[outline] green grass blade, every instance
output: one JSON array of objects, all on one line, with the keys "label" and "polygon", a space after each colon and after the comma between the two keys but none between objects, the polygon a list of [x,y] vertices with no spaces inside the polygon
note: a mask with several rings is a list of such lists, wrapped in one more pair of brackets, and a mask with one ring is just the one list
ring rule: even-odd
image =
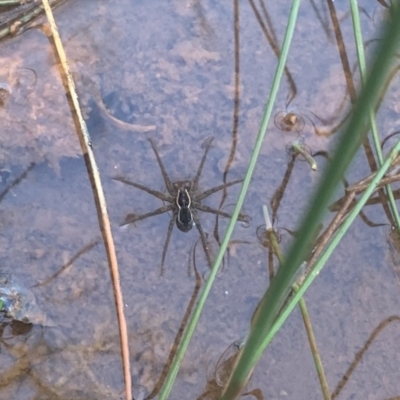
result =
[{"label": "green grass blade", "polygon": [[200,295],[199,300],[194,311],[184,335],[180,346],[166,378],[165,383],[159,395],[159,400],[163,400],[167,399],[190,341],[215,278],[227,247],[240,211],[243,205],[244,199],[254,171],[256,163],[266,132],[267,127],[269,122],[284,70],[296,22],[300,0],[294,0],[290,14],[281,53],[275,74],[269,98],[256,141],[252,156],[248,168],[236,205],[216,259],[209,276]]},{"label": "green grass blade", "polygon": [[[240,393],[240,389],[247,380],[251,372],[263,351],[262,345],[277,316],[290,289],[290,285],[296,274],[300,265],[307,255],[315,232],[327,205],[345,171],[355,154],[367,130],[368,110],[373,109],[378,101],[381,90],[389,74],[390,63],[392,55],[400,42],[400,24],[393,21],[400,21],[400,7],[392,12],[392,20],[387,26],[384,38],[378,51],[370,74],[360,96],[354,107],[351,119],[342,133],[332,161],[322,179],[316,194],[311,201],[309,209],[301,225],[298,238],[294,243],[285,261],[280,267],[255,312],[251,324],[251,331],[238,359],[237,365],[230,378],[221,400],[234,400]],[[300,291],[296,295],[299,299],[304,292]]]},{"label": "green grass blade", "polygon": [[[362,34],[357,0],[350,0],[354,34],[356,42],[357,54],[362,83],[365,84],[366,76],[366,66],[365,57]],[[383,163],[383,156],[379,138],[379,136],[373,109],[369,109],[369,117],[371,128],[375,149],[380,167]],[[385,186],[389,198],[390,208],[398,229],[400,229],[400,219],[393,193],[390,185],[389,184]]]}]

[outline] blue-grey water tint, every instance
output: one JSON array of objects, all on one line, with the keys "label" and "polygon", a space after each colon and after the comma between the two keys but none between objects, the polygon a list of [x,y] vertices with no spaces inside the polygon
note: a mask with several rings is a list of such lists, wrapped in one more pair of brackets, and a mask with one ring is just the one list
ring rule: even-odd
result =
[{"label": "blue-grey water tint", "polygon": [[[234,2],[188,1],[98,1],[67,2],[55,15],[76,82],[106,194],[119,263],[129,333],[133,383],[149,394],[161,385],[164,368],[188,306],[197,288],[190,251],[200,236],[194,228],[186,234],[174,229],[167,253],[164,276],[159,276],[162,251],[170,215],[155,216],[124,228],[118,227],[127,214],[151,212],[163,203],[148,194],[110,178],[118,175],[160,191],[166,189],[148,139],[153,138],[172,181],[193,178],[203,153],[202,142],[211,135],[215,138],[200,179],[201,191],[228,181],[244,177],[276,65],[276,50],[281,43],[290,3],[239,2],[237,42],[234,33]],[[34,293],[39,308],[56,326],[37,326],[22,335],[13,335],[12,327],[4,325],[0,357],[0,397],[14,399],[118,399],[124,386],[116,315],[106,256],[100,235],[92,192],[54,55],[44,33],[33,28],[22,35],[1,44],[0,81],[5,100],[0,110],[2,126],[0,178],[1,192],[35,162],[24,178],[7,192],[0,205],[1,222],[0,241],[1,272],[13,275]],[[196,399],[208,388],[210,399],[218,394],[207,385],[224,350],[246,334],[251,316],[269,280],[267,249],[260,244],[255,231],[263,223],[262,204],[269,204],[281,183],[289,162],[285,146],[298,138],[298,130],[282,131],[272,122],[243,210],[253,219],[248,229],[238,223],[228,257],[212,292],[174,388],[172,398]],[[400,288],[392,268],[395,258],[390,255],[384,227],[370,228],[358,219],[306,297],[332,392],[371,333],[382,321],[399,311]],[[301,135],[312,151],[329,151],[335,141],[332,132],[347,113],[350,101],[328,9],[317,3],[321,23],[310,3],[303,3],[289,61],[274,114],[299,113],[305,122]],[[260,389],[265,399],[320,399],[321,395],[301,319],[295,312],[268,349],[254,373],[249,389]],[[400,385],[397,378],[400,329],[395,319],[379,334],[339,396],[343,398],[387,398],[399,395]],[[313,173],[306,162],[296,161],[277,213],[277,226],[293,231],[327,160],[318,156],[319,171]],[[395,77],[377,118],[383,136],[398,129],[399,79]],[[378,24],[383,18],[383,8],[370,0],[361,16],[366,41],[379,37]],[[347,2],[334,2],[352,69],[356,61]],[[214,256],[227,223],[220,217],[216,236],[216,216],[198,213]],[[346,178],[352,183],[370,173],[362,151]],[[381,206],[366,206],[365,213],[375,223],[388,223]],[[196,247],[196,267],[203,278],[209,269],[200,242]],[[222,209],[231,212],[239,187],[230,187]],[[221,192],[205,200],[205,204],[219,208]],[[285,249],[292,236],[282,229],[282,245]],[[228,169],[234,134],[238,141]],[[235,64],[240,84],[235,86]]]}]

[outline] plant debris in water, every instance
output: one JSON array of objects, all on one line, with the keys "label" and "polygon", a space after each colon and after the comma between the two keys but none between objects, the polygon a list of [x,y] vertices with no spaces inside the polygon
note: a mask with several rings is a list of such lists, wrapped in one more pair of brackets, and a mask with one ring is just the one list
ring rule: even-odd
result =
[{"label": "plant debris in water", "polygon": [[40,309],[37,304],[36,299],[33,293],[14,277],[9,274],[0,274],[0,300],[4,303],[1,312],[4,317],[14,321],[18,321],[26,323],[45,325],[53,325],[51,322]]}]

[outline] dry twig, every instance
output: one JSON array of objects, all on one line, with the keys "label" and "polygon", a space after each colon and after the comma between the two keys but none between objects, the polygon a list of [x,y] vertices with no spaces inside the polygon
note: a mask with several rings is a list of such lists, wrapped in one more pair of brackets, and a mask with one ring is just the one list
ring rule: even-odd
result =
[{"label": "dry twig", "polygon": [[77,132],[85,159],[89,175],[92,185],[99,218],[99,222],[103,237],[109,262],[118,317],[122,351],[123,364],[126,390],[125,391],[127,400],[132,400],[132,394],[128,338],[126,321],[124,314],[122,293],[120,285],[118,266],[108,213],[107,212],[106,203],[97,166],[91,146],[91,140],[79,105],[78,98],[75,87],[55,21],[49,4],[49,0],[42,0],[46,15],[50,25],[52,34],[58,57],[60,60],[64,74],[63,79],[67,92],[70,101],[70,105],[77,128]]}]

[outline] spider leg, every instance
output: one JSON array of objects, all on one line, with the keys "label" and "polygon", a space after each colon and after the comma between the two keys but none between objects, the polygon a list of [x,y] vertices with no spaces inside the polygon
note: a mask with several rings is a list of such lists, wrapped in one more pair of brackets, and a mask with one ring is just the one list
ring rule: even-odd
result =
[{"label": "spider leg", "polygon": [[193,181],[192,190],[194,192],[197,190],[198,186],[198,184],[202,170],[209,150],[211,146],[213,139],[211,136],[210,138],[206,139],[205,148],[205,150],[198,169],[195,177]]},{"label": "spider leg", "polygon": [[123,223],[119,226],[124,226],[144,219],[153,216],[161,214],[166,212],[172,210],[174,206],[173,204],[168,204],[170,205],[164,206],[159,208],[154,211],[137,216],[138,215],[132,214],[128,214],[125,219]]},{"label": "spider leg", "polygon": [[212,268],[212,263],[210,255],[208,251],[208,246],[206,237],[201,225],[200,221],[194,209],[193,208],[192,213],[194,222],[196,227],[199,232],[203,247],[204,251],[206,255],[207,261],[209,265],[209,268]]},{"label": "spider leg", "polygon": [[217,192],[221,190],[234,185],[240,183],[244,181],[244,179],[240,179],[230,182],[226,183],[207,190],[199,194],[194,196],[196,201],[202,200],[203,199],[211,195],[212,194]]},{"label": "spider leg", "polygon": [[168,192],[172,194],[176,192],[170,179],[168,175],[160,157],[156,148],[155,144],[152,139],[149,139],[150,142],[157,159],[163,178],[168,191]]},{"label": "spider leg", "polygon": [[[220,210],[217,210],[210,207],[206,205],[199,203],[195,202],[192,207],[199,210],[213,214],[228,218],[232,218],[232,214],[227,213]],[[245,222],[249,222],[249,217],[243,214],[239,214],[238,219],[240,221]]]},{"label": "spider leg", "polygon": [[161,275],[165,274],[164,273],[164,263],[168,247],[170,239],[175,222],[176,218],[177,212],[174,212],[172,216],[169,224],[166,238],[163,249],[161,265]]},{"label": "spider leg", "polygon": [[164,201],[166,201],[171,202],[175,200],[171,198],[172,197],[156,190],[150,189],[145,186],[128,180],[122,177],[116,176],[118,177],[111,178],[114,180],[119,181],[128,185],[132,186],[148,193]]}]

